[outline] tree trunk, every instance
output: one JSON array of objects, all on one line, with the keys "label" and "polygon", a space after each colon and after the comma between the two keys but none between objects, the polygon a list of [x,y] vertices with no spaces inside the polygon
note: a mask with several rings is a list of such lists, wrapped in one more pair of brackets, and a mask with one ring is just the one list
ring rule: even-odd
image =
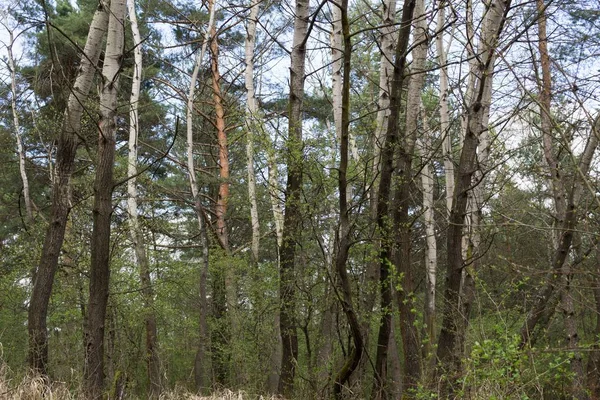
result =
[{"label": "tree trunk", "polygon": [[295,9],[294,30],[292,46],[290,76],[289,111],[289,124],[287,146],[287,156],[288,172],[286,188],[285,208],[280,265],[280,325],[282,341],[282,360],[279,387],[279,393],[285,396],[290,396],[293,391],[294,376],[298,353],[297,323],[295,315],[296,311],[296,270],[295,266],[296,244],[299,238],[301,222],[301,195],[303,159],[302,130],[302,105],[304,94],[306,43],[308,32],[309,0],[297,0]]},{"label": "tree trunk", "polygon": [[254,80],[254,53],[256,38],[256,31],[257,19],[260,6],[259,0],[251,0],[250,11],[246,30],[247,34],[245,44],[245,84],[247,95],[246,117],[245,121],[247,138],[246,147],[247,164],[248,192],[250,203],[250,208],[252,231],[252,246],[251,246],[254,262],[257,263],[259,258],[260,224],[259,225],[258,207],[256,191],[256,182],[254,166],[254,132],[260,123],[258,105],[255,97]]},{"label": "tree trunk", "polygon": [[460,376],[464,334],[467,325],[462,321],[469,316],[462,315],[460,298],[461,282],[464,266],[462,250],[463,229],[469,191],[472,186],[473,175],[476,170],[477,143],[481,134],[488,127],[482,125],[482,119],[486,111],[483,102],[487,84],[491,85],[497,43],[505,23],[511,0],[498,0],[491,3],[486,16],[483,35],[478,53],[479,70],[474,93],[476,94],[468,106],[468,120],[457,175],[447,237],[447,264],[446,287],[444,295],[444,312],[441,332],[438,342],[438,376],[442,381],[442,395],[452,397],[454,381]]},{"label": "tree trunk", "polygon": [[448,81],[447,52],[444,48],[444,34],[442,30],[445,23],[446,0],[440,0],[437,21],[437,27],[438,33],[436,37],[436,48],[438,61],[440,68],[439,72],[440,90],[440,130],[442,141],[442,148],[444,163],[445,182],[446,194],[446,204],[447,212],[450,213],[452,206],[452,201],[454,193],[455,176],[454,175],[454,163],[452,149],[452,138],[450,130],[450,118],[448,102]]},{"label": "tree trunk", "polygon": [[[13,118],[13,126],[17,147],[17,152],[19,160],[19,169],[21,180],[23,186],[22,191],[25,204],[26,214],[26,222],[29,226],[33,221],[33,208],[29,188],[29,182],[25,167],[26,156],[22,138],[19,117],[17,107],[17,98],[16,69],[12,49],[14,42],[14,35],[12,30],[8,30],[9,36],[9,41],[7,47],[9,72],[11,79],[11,107]],[[35,280],[35,274],[33,274],[33,280]]]},{"label": "tree trunk", "polygon": [[88,95],[92,85],[109,19],[107,9],[108,5],[101,1],[95,13],[91,24],[76,80],[70,95],[56,149],[56,171],[52,191],[52,204],[50,214],[50,223],[47,230],[37,273],[32,292],[28,313],[29,353],[29,365],[32,370],[43,375],[47,375],[48,351],[48,341],[46,323],[49,302],[61,249],[63,243],[68,215],[71,207],[70,202],[70,179],[73,171],[75,155],[78,145],[78,137],[81,126],[81,118]]},{"label": "tree trunk", "polygon": [[127,207],[128,207],[130,235],[139,271],[144,311],[144,322],[146,334],[145,340],[148,383],[148,397],[152,399],[158,398],[162,389],[160,362],[158,348],[157,326],[154,308],[154,294],[150,272],[150,268],[143,233],[138,221],[137,166],[137,157],[139,130],[138,107],[142,77],[142,52],[141,45],[142,41],[138,26],[134,0],[128,0],[127,5],[133,38],[134,52],[134,66],[130,102],[128,170],[128,198]]},{"label": "tree trunk", "polygon": [[396,167],[398,175],[395,187],[393,213],[393,227],[395,234],[394,264],[397,272],[402,277],[397,294],[398,307],[400,316],[400,331],[402,340],[404,361],[403,386],[404,393],[411,395],[417,388],[421,373],[420,342],[418,329],[415,323],[416,317],[414,311],[415,307],[413,293],[415,287],[411,265],[412,248],[411,244],[412,234],[412,224],[409,209],[411,201],[410,190],[413,178],[412,163],[415,144],[419,129],[418,125],[420,112],[421,96],[425,75],[425,61],[427,53],[428,42],[424,0],[416,0],[414,10],[413,58],[410,81],[408,86],[405,130],[404,135],[400,138],[399,153]]},{"label": "tree trunk", "polygon": [[98,153],[94,186],[93,227],[91,242],[91,256],[88,316],[86,323],[86,337],[84,383],[88,398],[101,398],[104,385],[104,373],[103,352],[106,309],[109,295],[111,219],[112,211],[113,174],[116,140],[116,123],[118,88],[124,44],[124,32],[123,28],[126,11],[126,0],[111,0],[106,48],[102,73],[102,88],[100,98],[100,115]]},{"label": "tree trunk", "polygon": [[553,135],[553,124],[550,112],[551,100],[551,80],[550,61],[547,46],[545,7],[543,0],[538,0],[537,5],[539,15],[538,19],[540,59],[542,70],[542,81],[540,87],[540,112],[541,116],[544,156],[548,168],[552,186],[556,216],[555,221],[557,235],[552,263],[546,283],[537,294],[521,328],[521,348],[535,340],[534,334],[537,325],[554,312],[554,301],[557,297],[555,291],[560,282],[566,260],[570,253],[574,231],[578,222],[578,208],[583,189],[586,185],[585,180],[589,172],[592,159],[598,146],[598,132],[600,128],[600,118],[596,117],[592,124],[588,140],[579,160],[574,178],[569,190],[566,190],[567,182],[560,169],[554,152]]},{"label": "tree trunk", "polygon": [[437,268],[437,245],[435,228],[434,209],[434,169],[431,165],[430,160],[433,152],[431,146],[431,133],[427,120],[427,115],[422,111],[423,131],[422,139],[416,139],[417,150],[421,157],[422,161],[422,168],[420,173],[423,196],[423,218],[425,227],[426,239],[425,267],[426,277],[425,302],[425,308],[424,317],[426,338],[424,354],[424,358],[429,358],[432,351],[435,338],[436,306],[435,302],[436,296]]},{"label": "tree trunk", "polygon": [[209,41],[208,33],[211,32],[214,21],[215,11],[214,0],[210,0],[208,4],[209,10],[209,20],[201,50],[197,55],[190,82],[187,100],[186,114],[187,160],[187,169],[189,182],[194,204],[194,210],[198,221],[200,245],[202,249],[202,261],[199,280],[199,337],[198,347],[194,361],[194,378],[196,391],[202,394],[208,394],[212,381],[209,364],[209,333],[207,315],[208,317],[207,283],[209,263],[209,249],[207,221],[199,194],[194,158],[193,116],[196,85],[201,66]]},{"label": "tree trunk", "polygon": [[593,331],[595,340],[588,359],[587,370],[587,387],[593,400],[596,400],[600,399],[600,346],[598,342],[600,337],[600,245],[596,245],[596,269],[593,280],[594,284],[592,289],[595,302],[596,324]]},{"label": "tree trunk", "polygon": [[406,65],[406,56],[415,6],[415,0],[406,0],[403,7],[399,34],[396,46],[390,101],[390,113],[381,156],[381,171],[377,199],[377,224],[381,241],[379,255],[380,265],[381,319],[378,337],[374,376],[373,399],[383,399],[387,398],[385,385],[387,377],[387,363],[388,349],[391,331],[393,303],[391,286],[392,280],[390,268],[392,261],[394,245],[388,221],[389,215],[389,206],[393,169],[393,157],[399,142],[399,111],[401,103],[401,97]]},{"label": "tree trunk", "polygon": [[340,89],[341,93],[340,146],[340,162],[338,172],[339,216],[339,225],[337,245],[336,269],[340,284],[340,290],[342,294],[341,305],[349,324],[354,347],[348,355],[342,367],[336,376],[334,384],[334,396],[338,399],[342,398],[344,385],[348,382],[351,375],[358,366],[364,350],[364,345],[359,321],[353,304],[351,284],[347,272],[347,262],[350,245],[350,211],[348,205],[348,187],[347,176],[349,153],[350,97],[350,81],[351,53],[352,49],[348,16],[348,0],[341,0],[341,4],[333,7],[339,7],[339,14],[342,30],[343,46],[342,50],[343,70]]}]

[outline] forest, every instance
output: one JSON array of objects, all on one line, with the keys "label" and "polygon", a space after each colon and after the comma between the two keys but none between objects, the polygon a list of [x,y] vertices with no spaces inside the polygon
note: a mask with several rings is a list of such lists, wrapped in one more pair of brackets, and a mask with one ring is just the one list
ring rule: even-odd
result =
[{"label": "forest", "polygon": [[0,399],[171,399],[230,394],[235,398],[336,399],[600,399],[600,3],[596,0],[130,0],[0,0]]}]

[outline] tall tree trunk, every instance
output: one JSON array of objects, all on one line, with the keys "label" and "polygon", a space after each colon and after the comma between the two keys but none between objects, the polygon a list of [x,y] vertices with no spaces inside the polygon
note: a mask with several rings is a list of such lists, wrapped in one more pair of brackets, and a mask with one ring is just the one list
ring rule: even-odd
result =
[{"label": "tall tree trunk", "polygon": [[474,92],[475,96],[468,105],[468,120],[458,169],[447,237],[447,265],[446,286],[444,296],[444,312],[441,332],[438,342],[438,376],[442,381],[442,395],[451,397],[453,393],[453,386],[461,371],[461,361],[464,344],[464,331],[467,326],[463,322],[468,316],[462,315],[460,294],[464,263],[462,249],[463,228],[469,192],[472,185],[473,174],[476,170],[477,144],[481,134],[487,127],[482,124],[486,108],[483,100],[487,85],[491,85],[496,49],[510,6],[511,0],[496,0],[489,5],[483,25],[484,29],[478,52],[478,73]]},{"label": "tall tree trunk", "polygon": [[377,199],[377,224],[381,241],[379,256],[380,265],[381,319],[378,337],[374,376],[373,399],[383,399],[387,398],[385,385],[387,377],[387,363],[389,342],[391,331],[393,303],[391,283],[392,285],[391,266],[393,254],[394,241],[390,239],[393,235],[390,231],[389,221],[390,195],[394,165],[393,158],[399,142],[399,113],[401,102],[402,86],[404,81],[408,46],[415,7],[415,0],[406,0],[403,6],[399,36],[396,45],[390,101],[390,113],[381,156],[381,171]]},{"label": "tall tree trunk", "polygon": [[106,310],[109,292],[110,264],[110,241],[112,208],[113,174],[116,140],[116,123],[118,87],[124,44],[124,23],[126,12],[126,0],[111,0],[106,48],[102,73],[102,86],[100,98],[100,114],[98,154],[94,187],[93,222],[91,246],[90,278],[88,316],[86,323],[86,340],[84,372],[84,385],[89,398],[101,398],[104,384],[104,373],[103,352]]},{"label": "tall tree trunk", "polygon": [[[22,186],[23,186],[22,191],[25,204],[26,214],[26,220],[27,226],[33,222],[33,210],[32,201],[30,196],[29,183],[28,177],[26,171],[26,156],[22,138],[21,130],[17,105],[17,94],[16,71],[12,49],[14,42],[14,36],[13,31],[9,29],[9,41],[7,47],[9,72],[11,79],[11,107],[13,118],[13,126],[17,147],[17,151],[19,162],[19,169]],[[33,274],[33,280],[35,280],[35,274]]]},{"label": "tall tree trunk", "polygon": [[286,188],[285,208],[280,264],[280,325],[282,341],[282,360],[279,387],[279,393],[287,396],[292,395],[295,370],[298,354],[297,324],[295,315],[296,311],[296,276],[297,272],[295,267],[296,245],[299,238],[301,222],[301,194],[303,165],[302,112],[302,106],[304,94],[306,43],[308,32],[309,0],[296,0],[290,74],[289,113],[289,122],[287,146],[287,160],[288,172]]},{"label": "tall tree trunk", "polygon": [[452,207],[452,201],[454,193],[455,176],[454,175],[454,163],[452,151],[452,138],[450,130],[450,118],[448,102],[449,86],[448,79],[447,52],[444,48],[444,33],[442,29],[445,23],[446,0],[439,0],[439,9],[437,19],[437,27],[438,33],[436,37],[436,49],[438,61],[440,68],[439,72],[440,90],[440,130],[442,141],[442,148],[444,164],[447,212],[449,213]]},{"label": "tall tree trunk", "polygon": [[207,222],[200,196],[195,169],[194,154],[193,115],[196,85],[201,66],[209,41],[209,33],[213,28],[215,12],[214,0],[210,0],[208,4],[209,10],[209,20],[200,52],[196,58],[188,92],[186,112],[186,125],[187,169],[189,182],[194,204],[194,210],[198,221],[200,245],[202,250],[202,260],[199,277],[199,332],[198,348],[194,360],[194,378],[196,390],[202,394],[208,394],[212,383],[209,365],[209,333],[207,315],[208,317],[207,283],[209,263],[209,247]]},{"label": "tall tree trunk", "polygon": [[399,153],[396,166],[398,173],[394,191],[393,224],[395,235],[394,263],[396,270],[401,277],[397,298],[400,317],[400,331],[402,340],[404,361],[403,386],[404,393],[411,395],[417,388],[421,373],[420,342],[418,329],[415,323],[414,303],[413,292],[415,287],[411,265],[412,253],[411,243],[412,235],[412,224],[409,209],[411,200],[410,191],[413,179],[412,161],[417,136],[421,101],[421,92],[423,87],[425,75],[425,63],[428,46],[428,40],[424,0],[416,0],[414,9],[413,58],[410,81],[408,86],[406,110],[406,119],[404,135],[400,138]]},{"label": "tall tree trunk", "polygon": [[[390,111],[390,98],[393,69],[393,62],[396,30],[394,26],[397,0],[382,1],[382,25],[380,43],[381,53],[379,79],[379,94],[375,133],[372,138],[373,156],[373,188],[377,188],[381,166],[381,154]],[[376,259],[367,264],[365,278],[365,291],[363,309],[367,315],[373,311],[376,300],[380,266]],[[370,209],[373,220],[377,219],[377,190],[372,190],[370,194]],[[370,335],[370,325],[367,318],[363,323],[363,333],[366,347],[368,347]],[[379,241],[375,240],[375,252],[379,251]],[[361,369],[366,367],[367,360],[365,358]]]},{"label": "tall tree trunk", "polygon": [[425,358],[429,358],[433,348],[433,343],[435,339],[436,305],[437,260],[437,245],[435,227],[434,192],[434,169],[431,165],[431,160],[433,152],[431,141],[431,133],[427,120],[427,116],[422,111],[423,131],[422,139],[417,139],[416,148],[422,159],[422,168],[420,173],[422,186],[423,220],[425,227],[426,241],[425,264],[425,272],[426,280],[424,321],[426,326],[424,330],[426,337],[424,353]]},{"label": "tall tree trunk", "polygon": [[593,280],[593,293],[595,304],[596,323],[593,331],[595,340],[588,359],[587,370],[587,385],[586,387],[589,391],[592,399],[595,400],[600,399],[600,346],[598,342],[600,337],[600,245],[596,244],[596,269]]},{"label": "tall tree trunk", "polygon": [[141,45],[142,41],[138,26],[134,0],[128,0],[127,4],[133,39],[134,51],[134,64],[130,104],[129,125],[128,181],[128,197],[127,206],[129,217],[129,223],[130,235],[134,250],[140,277],[144,311],[144,322],[146,334],[145,340],[148,383],[148,397],[154,399],[159,397],[161,390],[161,376],[156,317],[154,310],[154,294],[144,236],[138,220],[137,167],[137,156],[139,132],[138,104],[140,97],[140,91],[142,79],[142,52]]},{"label": "tall tree trunk", "polygon": [[341,86],[340,156],[340,162],[338,172],[339,218],[339,229],[337,235],[337,242],[336,269],[340,284],[340,290],[342,294],[341,303],[342,309],[347,318],[354,346],[348,355],[342,367],[336,376],[334,384],[334,397],[341,400],[343,393],[343,388],[354,371],[358,366],[364,350],[364,345],[359,320],[353,304],[351,284],[347,272],[347,262],[350,245],[351,230],[350,225],[350,211],[348,205],[348,183],[347,176],[349,156],[350,94],[350,81],[351,53],[352,49],[348,15],[348,0],[341,0],[340,5],[334,3],[334,7],[339,7],[339,14],[342,30],[343,45],[342,49],[343,71]]},{"label": "tall tree trunk", "polygon": [[[212,28],[210,45],[211,53],[211,66],[213,97],[216,117],[215,124],[217,131],[218,156],[219,160],[219,185],[217,203],[215,208],[217,235],[224,249],[229,253],[229,239],[225,217],[227,212],[230,184],[229,180],[230,174],[228,152],[227,136],[225,128],[225,114],[221,89],[221,78],[219,70],[219,51],[218,42],[216,34],[216,28],[213,24]],[[235,306],[231,303],[230,306]]]},{"label": "tall tree trunk", "polygon": [[259,0],[251,0],[250,13],[246,27],[247,33],[245,43],[245,85],[247,93],[246,120],[245,120],[247,140],[246,145],[248,187],[248,192],[250,203],[250,208],[252,231],[252,246],[251,246],[254,262],[258,263],[259,253],[260,229],[257,198],[256,191],[256,182],[254,166],[254,132],[260,123],[258,105],[255,95],[254,82],[254,53],[256,38],[256,31],[257,19],[260,6]]},{"label": "tall tree trunk", "polygon": [[100,0],[92,21],[78,71],[77,77],[70,95],[56,149],[56,169],[52,192],[52,204],[50,214],[50,223],[47,230],[38,269],[32,292],[28,313],[29,355],[29,365],[32,370],[43,375],[47,375],[48,351],[48,341],[46,323],[49,302],[61,249],[63,243],[68,215],[71,207],[70,200],[70,180],[73,170],[75,156],[79,141],[78,137],[81,127],[81,118],[88,95],[92,85],[109,19],[108,14],[108,5]]},{"label": "tall tree trunk", "polygon": [[[219,70],[219,49],[216,29],[214,25],[212,29],[210,46],[211,52],[211,67],[213,94],[213,99],[215,107],[218,149],[219,159],[219,185],[217,202],[215,211],[216,217],[217,236],[228,257],[231,257],[231,252],[227,227],[226,218],[230,188],[230,173],[228,153],[228,143],[225,122],[225,110],[223,104],[223,96],[221,88],[221,76]],[[222,278],[217,279],[216,284],[222,284],[226,302],[222,308],[224,312],[223,316],[228,318],[231,332],[227,335],[216,333],[225,341],[222,346],[217,347],[219,351],[224,353],[230,345],[229,340],[240,336],[237,309],[238,304],[235,274],[230,265],[226,267]],[[243,383],[246,379],[246,371],[242,365],[244,360],[237,360],[238,353],[234,352],[232,362],[232,382]],[[216,376],[225,376],[227,365],[220,365],[222,372]],[[226,362],[227,356],[222,354],[216,358]],[[227,382],[218,382],[223,385]]]}]

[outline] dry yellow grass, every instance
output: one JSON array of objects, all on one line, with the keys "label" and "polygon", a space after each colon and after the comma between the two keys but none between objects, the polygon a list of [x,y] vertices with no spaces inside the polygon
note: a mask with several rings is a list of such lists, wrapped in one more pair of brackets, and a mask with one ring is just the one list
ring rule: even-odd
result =
[{"label": "dry yellow grass", "polygon": [[[9,378],[9,372],[4,365],[0,365],[0,400],[81,400],[86,399],[80,391],[74,392],[70,391],[67,384],[59,382],[55,382],[49,385],[41,378],[28,376],[17,382]],[[160,400],[248,400],[252,399],[263,400],[276,400],[276,397],[250,396],[243,391],[235,392],[228,390],[224,390],[210,396],[201,396],[190,393],[182,389],[174,389],[176,390],[166,391],[160,396]],[[134,397],[129,396],[125,396],[126,399],[134,399]]]}]

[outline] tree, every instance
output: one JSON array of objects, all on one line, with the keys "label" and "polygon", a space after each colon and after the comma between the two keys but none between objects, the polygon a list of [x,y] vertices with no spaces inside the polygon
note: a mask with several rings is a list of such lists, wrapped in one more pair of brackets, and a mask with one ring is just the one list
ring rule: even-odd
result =
[{"label": "tree", "polygon": [[33,287],[29,309],[28,321],[29,341],[29,364],[31,369],[43,375],[47,375],[48,353],[48,342],[46,324],[49,303],[61,249],[63,243],[68,215],[71,208],[70,199],[70,181],[73,170],[76,152],[79,142],[78,134],[81,127],[81,118],[84,111],[84,105],[90,91],[101,51],[101,47],[108,25],[108,6],[104,3],[99,1],[97,10],[91,23],[87,41],[81,57],[80,67],[64,113],[62,129],[58,137],[58,142],[56,152],[56,165],[55,180],[52,186],[52,205],[49,222],[35,281]]},{"label": "tree", "polygon": [[146,249],[146,243],[138,217],[137,169],[138,141],[140,128],[139,121],[139,104],[142,79],[142,40],[138,25],[134,0],[128,0],[127,5],[133,38],[134,52],[134,61],[133,78],[130,103],[128,153],[127,186],[128,196],[127,205],[130,227],[130,236],[134,249],[135,257],[139,270],[141,288],[144,304],[144,321],[146,333],[146,356],[149,386],[149,398],[157,398],[161,393],[161,372],[158,345],[157,323],[154,308],[154,291],[152,287],[152,281],[149,262]]},{"label": "tree", "polygon": [[116,145],[118,89],[124,46],[124,25],[126,9],[126,0],[112,0],[111,4],[105,53],[102,71],[100,102],[100,115],[97,164],[94,184],[93,229],[92,233],[88,312],[86,320],[84,381],[88,395],[92,398],[101,398],[104,385],[104,340],[106,313],[109,293],[110,261],[111,217],[113,213],[112,195],[114,187],[113,171]]},{"label": "tree", "polygon": [[477,151],[477,143],[480,136],[488,127],[482,124],[485,114],[489,112],[489,100],[484,97],[491,89],[496,48],[505,23],[511,0],[494,2],[489,6],[483,26],[484,30],[478,51],[479,72],[475,77],[474,96],[467,109],[467,128],[463,141],[460,159],[457,170],[454,195],[449,220],[450,225],[447,235],[447,265],[446,286],[444,294],[444,311],[441,331],[438,341],[438,369],[444,372],[444,388],[441,393],[453,394],[452,383],[460,374],[466,324],[461,320],[468,317],[461,308],[460,294],[461,290],[461,279],[465,265],[462,252],[462,244],[464,221],[473,175],[476,169]]},{"label": "tree", "polygon": [[308,33],[309,2],[305,0],[297,0],[295,4],[294,28],[291,57],[288,127],[287,152],[286,159],[288,171],[286,185],[283,230],[280,260],[280,326],[282,341],[282,360],[279,387],[279,394],[288,395],[292,393],[296,362],[298,357],[298,340],[296,330],[296,282],[296,245],[299,238],[301,215],[301,191],[303,171],[302,120],[302,107],[304,95],[306,44]]}]

